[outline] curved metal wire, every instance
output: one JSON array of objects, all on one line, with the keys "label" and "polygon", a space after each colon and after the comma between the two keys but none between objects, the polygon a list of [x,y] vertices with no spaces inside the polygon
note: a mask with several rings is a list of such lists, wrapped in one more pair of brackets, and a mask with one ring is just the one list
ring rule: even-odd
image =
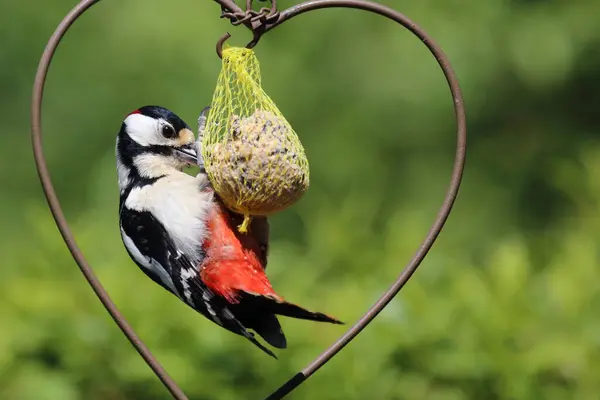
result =
[{"label": "curved metal wire", "polygon": [[[457,195],[463,173],[466,154],[466,119],[463,99],[456,76],[446,56],[430,36],[411,20],[394,10],[379,4],[361,0],[313,0],[291,7],[279,14],[272,6],[268,17],[261,20],[245,20],[236,24],[243,23],[254,32],[264,33],[278,26],[291,18],[309,11],[326,8],[354,8],[372,12],[396,21],[421,39],[435,57],[443,72],[450,87],[453,100],[457,125],[457,145],[454,165],[450,185],[436,219],[425,239],[412,259],[394,283],[356,324],[305,368],[285,383],[268,397],[267,400],[281,399],[303,382],[339,352],[371,322],[396,295],[416,270],[434,243],[448,217]],[[69,28],[80,15],[101,0],[82,0],[60,23],[50,39],[41,58],[36,75],[31,106],[31,130],[33,150],[39,177],[49,206],[60,232],[71,253],[86,279],[104,306],[121,330],[175,399],[187,400],[186,396],[138,337],[114,304],[96,277],[76,243],[61,208],[52,183],[43,152],[41,122],[41,111],[44,87],[50,64],[57,47]],[[236,5],[233,0],[214,0],[221,5],[224,17],[233,18],[245,18],[244,11]]]},{"label": "curved metal wire", "polygon": [[100,0],[83,0],[71,10],[59,25],[51,37],[43,53],[36,73],[31,106],[31,128],[33,151],[39,177],[49,206],[59,230],[72,255],[84,276],[110,315],[137,351],[173,396],[176,400],[187,400],[187,397],[152,354],[135,332],[112,301],[90,267],[75,240],[64,215],[54,189],[43,151],[41,121],[41,111],[45,81],[52,58],[61,40],[74,21]]},{"label": "curved metal wire", "polygon": [[381,4],[360,0],[315,0],[302,3],[281,12],[278,20],[266,28],[265,32],[294,17],[313,10],[329,8],[353,8],[368,11],[388,18],[400,24],[418,37],[427,47],[433,55],[441,68],[449,85],[453,101],[457,128],[457,144],[454,163],[450,183],[441,207],[434,222],[424,240],[416,253],[393,284],[363,316],[334,343],[300,372],[294,376],[269,396],[266,400],[274,400],[282,398],[293,390],[319,369],[340,351],[366,327],[387,305],[394,298],[415,272],[433,245],[441,231],[451,211],[459,190],[465,165],[467,136],[466,131],[466,116],[464,102],[457,78],[446,55],[430,36],[425,31],[403,14]]}]

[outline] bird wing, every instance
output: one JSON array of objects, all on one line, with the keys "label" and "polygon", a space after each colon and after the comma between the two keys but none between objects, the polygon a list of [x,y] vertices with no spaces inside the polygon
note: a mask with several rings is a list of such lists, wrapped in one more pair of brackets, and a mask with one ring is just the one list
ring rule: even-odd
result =
[{"label": "bird wing", "polygon": [[120,216],[123,239],[127,249],[131,256],[147,275],[166,289],[176,295],[190,306],[221,326],[235,333],[245,337],[266,353],[276,358],[272,352],[257,341],[254,336],[234,315],[228,307],[225,299],[219,297],[203,283],[199,276],[198,266],[194,265],[186,255],[177,247],[164,227],[150,212],[126,209],[122,211]]},{"label": "bird wing", "polygon": [[253,218],[250,227],[250,234],[256,241],[259,247],[258,256],[264,269],[266,269],[268,259],[269,241],[270,228],[268,218],[265,216],[258,216]]}]

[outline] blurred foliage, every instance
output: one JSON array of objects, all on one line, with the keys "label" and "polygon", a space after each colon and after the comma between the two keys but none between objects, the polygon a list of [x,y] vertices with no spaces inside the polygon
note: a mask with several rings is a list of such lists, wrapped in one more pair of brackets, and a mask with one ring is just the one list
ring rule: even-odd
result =
[{"label": "blurred foliage", "polygon": [[[431,32],[452,60],[466,97],[470,139],[466,177],[455,210],[437,244],[400,296],[345,350],[292,395],[290,399],[578,399],[596,399],[600,390],[600,273],[599,266],[600,148],[598,111],[600,107],[600,2],[593,0],[549,1],[522,0],[397,2],[385,0]],[[267,35],[256,49],[263,68],[264,86],[303,139],[311,164],[311,189],[297,206],[273,218],[273,245],[269,273],[276,289],[290,299],[353,323],[398,274],[429,228],[446,188],[453,157],[454,127],[451,98],[440,69],[420,41],[394,24],[370,14],[347,10],[324,10],[299,17]],[[250,34],[218,18],[219,9],[212,1],[102,1],[76,23],[59,49],[49,74],[44,107],[45,148],[55,185],[80,246],[119,308],[191,399],[259,399],[294,374],[343,332],[344,327],[283,320],[290,345],[275,362],[242,339],[219,329],[144,277],[124,252],[118,232],[114,139],[124,114],[144,104],[160,104],[173,110],[193,125],[200,110],[209,102],[220,65],[213,49],[225,29],[232,32],[231,44],[245,44]],[[14,400],[163,399],[169,396],[109,318],[77,270],[48,213],[34,169],[29,142],[29,100],[36,66],[47,39],[75,1],[30,2],[2,0],[0,8],[1,199],[3,273],[0,288],[0,398]]]}]

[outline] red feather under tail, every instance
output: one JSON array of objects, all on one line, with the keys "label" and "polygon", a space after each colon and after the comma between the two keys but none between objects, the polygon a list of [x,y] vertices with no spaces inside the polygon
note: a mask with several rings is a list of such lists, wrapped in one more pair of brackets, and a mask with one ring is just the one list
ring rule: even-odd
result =
[{"label": "red feather under tail", "polygon": [[230,303],[234,304],[239,302],[239,292],[246,292],[259,295],[272,296],[278,297],[274,291],[263,270],[253,268],[247,263],[241,260],[222,260],[211,262],[202,268],[200,274],[201,280],[215,293],[223,297]]}]

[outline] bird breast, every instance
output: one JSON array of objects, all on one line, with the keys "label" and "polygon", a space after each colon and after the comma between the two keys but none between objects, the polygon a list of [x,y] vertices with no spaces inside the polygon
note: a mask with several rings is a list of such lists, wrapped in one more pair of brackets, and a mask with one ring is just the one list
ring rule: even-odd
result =
[{"label": "bird breast", "polygon": [[125,202],[126,207],[139,211],[148,211],[163,225],[179,249],[191,259],[196,262],[200,261],[200,255],[201,245],[207,234],[207,219],[211,210],[214,206],[213,197],[213,192],[205,190],[206,186],[198,179],[184,173],[177,173],[168,175],[159,179],[153,184],[135,188],[130,193]]}]

